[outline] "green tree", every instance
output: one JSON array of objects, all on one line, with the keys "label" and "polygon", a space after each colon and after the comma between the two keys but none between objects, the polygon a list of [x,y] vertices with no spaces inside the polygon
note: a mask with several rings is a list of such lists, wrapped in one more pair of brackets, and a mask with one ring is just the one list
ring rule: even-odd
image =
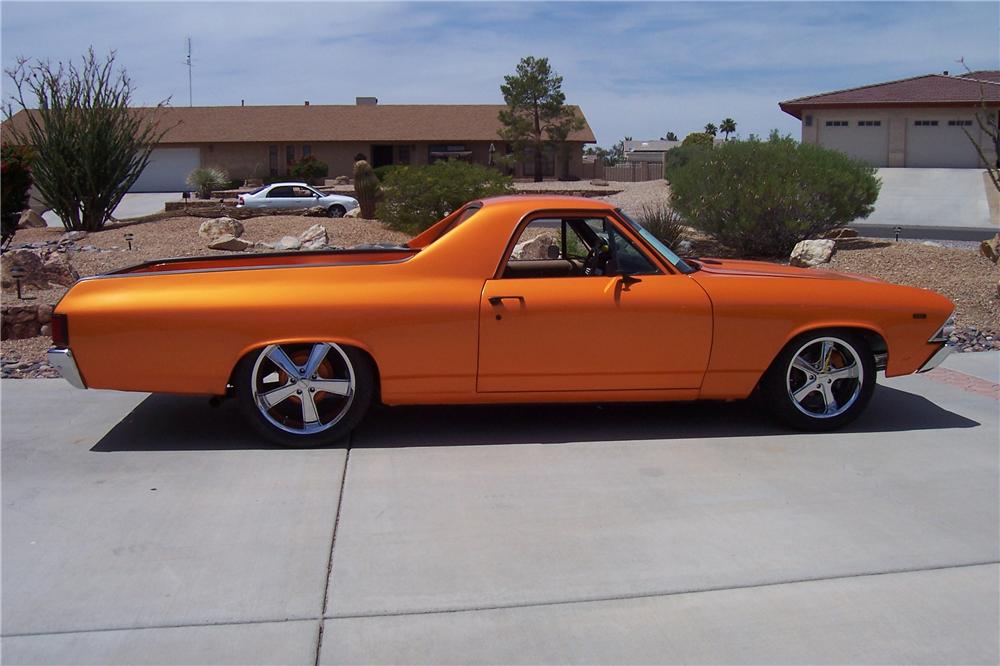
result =
[{"label": "green tree", "polygon": [[0,215],[2,215],[2,234],[0,234],[0,248],[6,249],[15,235],[22,211],[28,206],[29,192],[32,184],[31,165],[32,155],[30,150],[24,146],[5,144],[0,149],[0,187],[2,194],[0,201]]},{"label": "green tree", "polygon": [[717,136],[718,129],[713,123],[707,123],[704,128],[704,133],[713,137]]},{"label": "green tree", "polygon": [[735,133],[737,125],[735,120],[731,118],[727,118],[722,120],[719,127],[719,131],[720,131],[725,135],[725,139],[728,140],[730,134]]},{"label": "green tree", "polygon": [[682,143],[682,146],[692,146],[694,145],[708,147],[712,147],[714,143],[712,135],[705,133],[691,133],[687,135]]},{"label": "green tree", "polygon": [[668,141],[677,141],[679,140],[677,136],[674,132],[670,131],[668,131],[664,139]]},{"label": "green tree", "polygon": [[874,168],[843,153],[796,141],[773,132],[769,141],[729,141],[714,149],[694,151],[688,162],[671,172],[671,205],[691,225],[708,233],[745,256],[786,256],[797,242],[866,216],[872,212],[880,187]]},{"label": "green tree", "polygon": [[169,128],[160,126],[158,113],[167,101],[161,102],[152,109],[139,112],[131,108],[133,85],[125,71],[115,68],[115,53],[111,53],[101,62],[90,48],[79,65],[19,59],[16,66],[6,72],[14,87],[13,103],[20,109],[14,118],[12,106],[7,108],[9,140],[18,145],[30,146],[34,152],[33,177],[40,195],[69,229],[94,231],[102,228],[112,212],[146,167],[152,150]]},{"label": "green tree", "polygon": [[521,59],[514,74],[505,76],[500,88],[507,108],[499,112],[499,120],[503,126],[499,132],[501,138],[512,144],[515,153],[521,160],[529,150],[532,155],[535,181],[542,181],[543,152],[547,146],[557,150],[564,144],[570,133],[583,127],[584,121],[573,108],[565,104],[565,96],[561,88],[563,79],[551,69],[548,59],[529,56]]}]

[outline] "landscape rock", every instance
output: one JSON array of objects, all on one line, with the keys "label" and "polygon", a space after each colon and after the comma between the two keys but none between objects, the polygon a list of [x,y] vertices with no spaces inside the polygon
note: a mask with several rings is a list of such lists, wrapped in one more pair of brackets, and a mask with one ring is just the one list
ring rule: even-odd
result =
[{"label": "landscape rock", "polygon": [[316,250],[323,249],[329,243],[328,235],[325,227],[320,224],[315,224],[301,234],[298,239],[301,244],[301,248],[305,250]]},{"label": "landscape rock", "polygon": [[274,244],[274,249],[285,251],[298,250],[301,248],[302,244],[300,240],[293,236],[284,236]]},{"label": "landscape rock", "polygon": [[70,264],[63,254],[25,249],[18,249],[5,253],[2,265],[2,276],[0,276],[0,286],[5,289],[16,288],[16,281],[11,274],[11,270],[16,267],[22,268],[26,272],[21,281],[22,287],[33,287],[39,289],[49,289],[51,284],[69,286],[79,278],[79,274]]},{"label": "landscape rock", "polygon": [[594,179],[590,181],[590,184],[597,186],[609,186],[609,185],[608,181],[601,179]]},{"label": "landscape rock", "polygon": [[328,212],[324,207],[320,206],[315,206],[305,210],[302,214],[308,217],[324,217],[328,216]]},{"label": "landscape rock", "polygon": [[43,228],[47,226],[47,224],[40,214],[31,209],[24,210],[19,218],[18,228]]},{"label": "landscape rock", "polygon": [[512,258],[525,260],[538,259],[547,259],[552,258],[550,255],[550,248],[555,248],[557,257],[559,251],[555,236],[548,234],[540,234],[534,238],[517,244],[514,248],[512,254]]},{"label": "landscape rock", "polygon": [[835,240],[853,238],[859,237],[858,230],[846,227],[838,228],[825,233],[820,237],[823,239],[830,239]]},{"label": "landscape rock", "polygon": [[692,250],[693,246],[692,242],[688,240],[682,240],[676,243],[675,251],[683,255],[689,254]]},{"label": "landscape rock", "polygon": [[998,263],[1000,259],[1000,234],[998,234],[992,239],[982,241],[979,247],[979,250],[982,255],[994,263]]},{"label": "landscape rock", "polygon": [[208,240],[213,241],[220,236],[229,235],[235,238],[241,237],[244,232],[244,227],[240,222],[230,217],[218,217],[220,218],[209,219],[202,223],[198,230],[199,236]]},{"label": "landscape rock", "polygon": [[346,213],[343,217],[346,218],[360,218],[360,207],[356,207]]},{"label": "landscape rock", "polygon": [[83,239],[87,237],[87,232],[80,230],[76,230],[72,231],[69,231],[61,235],[58,242],[75,242]]},{"label": "landscape rock", "polygon": [[230,234],[222,234],[208,244],[209,249],[232,251],[244,251],[254,246],[254,243],[235,237]]},{"label": "landscape rock", "polygon": [[801,241],[795,245],[790,256],[790,265],[802,267],[812,267],[829,262],[834,252],[836,244],[834,240],[826,239],[820,240],[807,240]]}]

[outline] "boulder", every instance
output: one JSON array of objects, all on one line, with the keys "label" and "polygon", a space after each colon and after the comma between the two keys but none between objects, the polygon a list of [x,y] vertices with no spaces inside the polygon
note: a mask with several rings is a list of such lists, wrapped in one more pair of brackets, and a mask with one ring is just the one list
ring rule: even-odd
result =
[{"label": "boulder", "polygon": [[324,217],[328,216],[328,212],[324,207],[320,206],[315,206],[305,210],[302,214],[303,216],[312,217]]},{"label": "boulder", "polygon": [[855,238],[859,237],[858,230],[846,227],[839,228],[834,229],[823,234],[821,238],[837,240],[842,239]]},{"label": "boulder", "polygon": [[16,287],[16,281],[11,274],[11,270],[15,267],[20,267],[26,272],[21,281],[22,287],[33,287],[37,289],[49,289],[52,284],[65,286],[69,286],[79,278],[79,274],[70,264],[64,254],[54,253],[48,253],[25,249],[11,251],[5,254],[2,264],[2,276],[0,276],[0,286],[5,289],[10,289]]},{"label": "boulder", "polygon": [[230,234],[224,234],[217,237],[207,245],[210,249],[240,252],[253,247],[254,243],[235,237]]},{"label": "boulder", "polygon": [[328,235],[324,226],[320,224],[315,224],[301,234],[298,238],[301,244],[301,248],[305,250],[316,250],[323,249],[328,243]]},{"label": "boulder", "polygon": [[691,241],[687,240],[682,240],[676,243],[676,247],[672,248],[679,254],[685,255],[690,253],[692,251],[693,245]]},{"label": "boulder", "polygon": [[47,226],[47,224],[40,214],[33,210],[29,209],[23,211],[19,219],[18,228],[43,228]]},{"label": "boulder", "polygon": [[806,267],[812,267],[829,262],[834,252],[836,244],[834,240],[828,239],[820,240],[807,240],[801,241],[795,245],[790,256],[790,264],[793,266]]},{"label": "boulder", "polygon": [[550,248],[555,247],[556,257],[558,257],[559,249],[555,238],[552,234],[543,233],[529,240],[516,244],[512,253],[512,258],[524,260],[536,260],[553,258],[550,254]]},{"label": "boulder", "polygon": [[58,242],[65,243],[79,241],[87,237],[87,231],[75,230],[73,231],[69,231],[61,235]]},{"label": "boulder", "polygon": [[302,245],[301,241],[297,238],[293,236],[284,236],[274,244],[275,249],[283,251],[299,250]]},{"label": "boulder", "polygon": [[360,207],[356,207],[346,213],[343,217],[346,218],[360,218]]},{"label": "boulder", "polygon": [[592,185],[599,186],[609,186],[609,185],[608,181],[601,179],[594,179],[590,181],[591,186]]},{"label": "boulder", "polygon": [[221,236],[228,235],[238,239],[244,232],[244,226],[238,221],[229,217],[218,217],[220,218],[209,219],[202,223],[198,230],[199,236],[208,240],[212,241]]},{"label": "boulder", "polygon": [[993,239],[985,240],[981,242],[979,249],[981,254],[993,263],[997,263],[1000,258],[1000,234],[997,234]]}]

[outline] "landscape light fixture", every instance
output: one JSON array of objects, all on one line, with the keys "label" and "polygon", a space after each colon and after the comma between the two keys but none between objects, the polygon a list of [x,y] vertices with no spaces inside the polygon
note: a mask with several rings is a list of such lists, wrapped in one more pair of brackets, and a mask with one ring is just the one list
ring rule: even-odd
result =
[{"label": "landscape light fixture", "polygon": [[19,300],[34,300],[34,297],[24,297],[22,294],[22,285],[21,281],[26,275],[25,269],[21,266],[13,266],[10,271],[11,276],[16,280],[16,286],[17,296]]},{"label": "landscape light fixture", "polygon": [[134,238],[134,234],[129,232],[128,233],[124,233],[124,237],[128,245],[128,250],[131,251],[133,250],[132,242]]},{"label": "landscape light fixture", "polygon": [[899,225],[894,228],[895,237],[895,241],[898,242],[899,240],[902,229]]}]

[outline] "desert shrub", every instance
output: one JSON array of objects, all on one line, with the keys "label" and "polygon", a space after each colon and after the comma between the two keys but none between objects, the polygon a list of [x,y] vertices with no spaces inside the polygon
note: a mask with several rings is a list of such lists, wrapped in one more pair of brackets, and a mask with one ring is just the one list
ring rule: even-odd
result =
[{"label": "desert shrub", "polygon": [[706,150],[706,146],[697,143],[693,143],[686,146],[679,146],[666,151],[664,159],[664,179],[670,180],[671,175],[675,170],[684,166],[691,160],[692,156]]},{"label": "desert shrub", "polygon": [[6,248],[15,235],[21,212],[28,206],[29,191],[32,184],[32,178],[30,164],[32,156],[30,150],[22,146],[4,145],[0,151],[0,185],[3,194],[0,200],[0,219],[2,219],[2,238],[0,238],[0,247]]},{"label": "desert shrub", "polygon": [[397,169],[404,167],[405,165],[392,164],[390,165],[384,165],[379,167],[373,168],[374,172],[380,181],[380,182],[385,180],[389,173]]},{"label": "desert shrub", "polygon": [[378,218],[394,229],[410,233],[419,233],[468,201],[513,192],[512,179],[496,170],[479,165],[458,161],[441,161],[429,166],[408,166],[391,171],[383,184],[384,196],[378,207]]},{"label": "desert shrub", "polygon": [[188,175],[186,181],[198,191],[200,197],[204,199],[210,198],[212,190],[220,190],[226,188],[230,181],[228,173],[223,169],[219,167],[200,167],[191,171]]},{"label": "desert shrub", "polygon": [[684,220],[676,211],[664,204],[658,205],[645,205],[639,217],[639,222],[651,233],[670,247],[674,247],[676,243],[683,239],[686,230]]},{"label": "desert shrub", "polygon": [[365,219],[374,219],[376,212],[376,202],[382,194],[381,182],[368,162],[364,160],[360,160],[354,163],[353,174],[353,180],[355,192],[355,196],[359,203],[360,209],[360,216]]},{"label": "desert shrub", "polygon": [[787,255],[798,241],[817,235],[871,213],[880,187],[874,168],[842,153],[810,144],[801,144],[775,133],[769,140],[728,142],[714,149],[696,153],[686,165],[674,171],[671,178],[672,205],[691,226],[703,230],[744,255],[759,256]]},{"label": "desert shrub", "polygon": [[696,146],[711,147],[714,145],[714,137],[710,134],[704,132],[688,134],[682,142],[682,147]]},{"label": "desert shrub", "polygon": [[317,159],[315,156],[309,155],[296,162],[290,169],[290,175],[296,179],[301,179],[308,182],[318,179],[324,178],[328,175],[329,171],[327,164]]}]

